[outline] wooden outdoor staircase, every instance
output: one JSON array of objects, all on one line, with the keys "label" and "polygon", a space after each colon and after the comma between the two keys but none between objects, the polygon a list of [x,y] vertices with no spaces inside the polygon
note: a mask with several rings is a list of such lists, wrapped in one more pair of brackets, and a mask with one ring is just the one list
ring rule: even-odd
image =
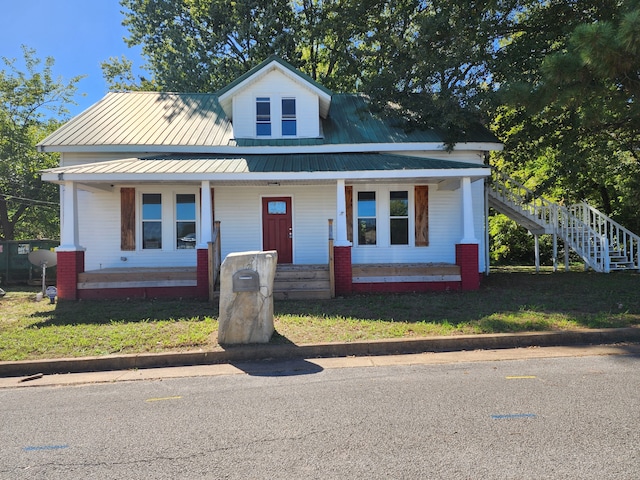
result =
[{"label": "wooden outdoor staircase", "polygon": [[567,207],[554,203],[535,193],[510,177],[494,170],[488,193],[489,206],[528,229],[533,235],[550,234],[558,237],[569,247],[580,256],[587,266],[598,272],[608,273],[612,271],[631,270],[640,270],[640,237],[622,226],[601,212],[584,202]]},{"label": "wooden outdoor staircase", "polygon": [[274,282],[274,298],[295,300],[300,299],[327,299],[331,298],[329,265],[305,265],[279,264],[276,270],[276,274]]}]

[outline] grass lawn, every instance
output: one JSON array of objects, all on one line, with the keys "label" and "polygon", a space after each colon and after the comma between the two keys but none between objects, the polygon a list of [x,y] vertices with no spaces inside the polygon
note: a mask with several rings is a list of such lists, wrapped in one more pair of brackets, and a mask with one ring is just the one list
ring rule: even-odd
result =
[{"label": "grass lawn", "polygon": [[[640,275],[623,273],[603,274],[576,271],[552,273],[544,270],[538,274],[527,268],[496,269],[484,280],[479,291],[384,295],[362,295],[331,300],[275,301],[275,332],[272,343],[312,343],[463,334],[621,327],[640,325]],[[50,304],[48,300],[34,302],[38,288],[6,287],[7,293],[0,301],[0,361],[166,351],[209,350],[220,348],[217,342],[217,305],[195,300],[141,300],[69,301]]]}]

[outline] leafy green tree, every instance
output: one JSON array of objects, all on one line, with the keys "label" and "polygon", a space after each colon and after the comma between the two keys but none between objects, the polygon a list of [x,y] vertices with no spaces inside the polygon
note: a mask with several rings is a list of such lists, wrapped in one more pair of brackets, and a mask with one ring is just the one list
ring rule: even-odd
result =
[{"label": "leafy green tree", "polygon": [[370,50],[365,62],[364,89],[372,93],[380,105],[386,104],[388,113],[392,108],[401,113],[406,124],[414,128],[428,127],[441,129],[449,146],[462,141],[481,124],[487,125],[489,109],[497,88],[492,70],[498,53],[496,46],[502,37],[512,31],[515,15],[522,7],[522,1],[496,0],[435,0],[427,1],[404,0],[397,2],[385,2],[383,13],[373,22],[371,34],[366,37]]},{"label": "leafy green tree", "polygon": [[5,67],[0,72],[0,238],[7,240],[26,238],[54,238],[58,236],[59,193],[56,185],[41,182],[39,170],[57,166],[58,160],[57,155],[36,152],[35,144],[61,125],[60,119],[67,115],[66,105],[72,103],[76,89],[75,84],[83,77],[75,77],[66,83],[59,79],[54,79],[52,74],[53,58],[47,57],[43,62],[35,57],[35,50],[23,47],[24,60],[26,71],[20,71],[16,65],[16,59],[0,58]]},{"label": "leafy green tree", "polygon": [[[640,48],[640,13],[634,2],[605,1],[594,2],[552,2],[548,7],[538,6],[522,23],[521,29],[528,34],[515,35],[512,43],[505,48],[504,58],[513,62],[504,62],[499,73],[508,85],[503,105],[497,109],[495,120],[497,132],[505,141],[507,154],[516,170],[545,159],[547,178],[540,181],[539,189],[546,192],[559,187],[561,197],[569,201],[592,200],[608,214],[615,214],[618,195],[616,182],[624,169],[629,177],[637,174],[637,166],[628,160],[638,159],[640,108],[637,103],[640,86],[638,75],[640,63],[636,54]],[[528,60],[521,60],[524,51],[533,52]],[[521,69],[506,69],[506,63],[518,65]],[[621,162],[611,161],[624,158]]]},{"label": "leafy green tree", "polygon": [[276,54],[296,64],[296,33],[294,29],[294,15],[288,0],[275,0],[268,2],[257,0],[240,0],[232,2],[217,0],[121,0],[121,5],[126,8],[124,24],[132,35],[126,40],[129,46],[142,45],[142,51],[148,60],[147,68],[153,75],[155,83],[166,91],[212,92],[224,86],[272,54]]},{"label": "leafy green tree", "polygon": [[[640,232],[640,215],[637,208],[640,173],[638,150],[640,112],[638,108],[638,43],[640,27],[637,1],[601,0],[534,2],[519,14],[512,33],[503,39],[492,71],[501,86],[501,96],[492,116],[495,131],[505,144],[505,151],[492,157],[492,163],[503,171],[510,173],[538,193],[565,204],[587,201],[635,232]],[[505,229],[500,241],[504,244],[517,245],[523,241],[515,235],[505,238],[511,230]]]},{"label": "leafy green tree", "polygon": [[159,88],[155,81],[141,76],[137,78],[133,72],[133,62],[124,56],[118,57],[111,57],[107,60],[100,63],[103,71],[103,76],[110,91],[134,91],[138,90],[147,91],[157,91]]}]

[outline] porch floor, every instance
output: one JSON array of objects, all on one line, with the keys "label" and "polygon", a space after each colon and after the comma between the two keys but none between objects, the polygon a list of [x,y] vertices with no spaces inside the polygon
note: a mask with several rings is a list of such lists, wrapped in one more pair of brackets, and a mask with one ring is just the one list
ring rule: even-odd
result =
[{"label": "porch floor", "polygon": [[[77,290],[151,288],[168,287],[197,287],[196,266],[193,267],[130,267],[108,268],[83,272],[78,275]],[[438,263],[426,263],[396,264],[383,263],[379,264],[352,264],[352,280],[354,284],[456,282],[461,281],[460,267],[454,264]],[[304,265],[283,264],[278,265],[274,284],[274,299],[327,299],[331,297],[328,265]]]}]

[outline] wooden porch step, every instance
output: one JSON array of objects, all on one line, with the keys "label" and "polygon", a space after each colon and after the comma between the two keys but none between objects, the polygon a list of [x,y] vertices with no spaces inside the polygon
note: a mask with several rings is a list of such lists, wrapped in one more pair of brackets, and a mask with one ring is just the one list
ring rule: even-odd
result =
[{"label": "wooden porch step", "polygon": [[327,265],[278,265],[274,282],[274,298],[282,300],[291,299],[291,300],[306,299],[331,299],[330,288],[329,269]]}]

